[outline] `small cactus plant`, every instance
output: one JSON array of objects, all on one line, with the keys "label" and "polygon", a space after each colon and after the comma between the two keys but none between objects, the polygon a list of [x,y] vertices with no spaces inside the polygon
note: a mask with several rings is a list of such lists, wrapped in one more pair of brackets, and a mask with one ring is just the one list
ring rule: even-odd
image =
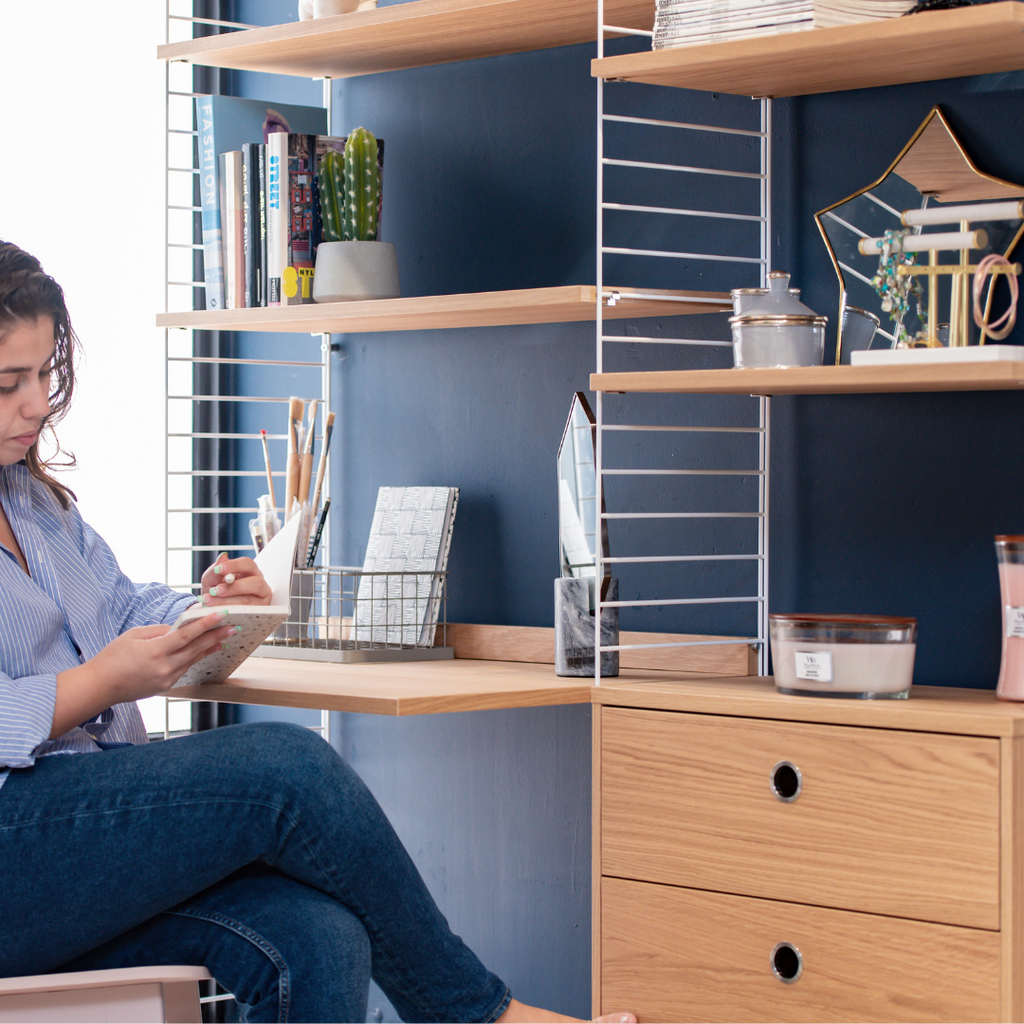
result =
[{"label": "small cactus plant", "polygon": [[321,158],[318,173],[318,190],[320,203],[322,228],[321,227],[322,241],[332,242],[344,240],[344,159],[342,154],[334,150],[328,150]]},{"label": "small cactus plant", "polygon": [[361,127],[351,132],[346,142],[344,153],[345,201],[344,220],[344,235],[346,240],[373,241],[377,240],[380,197],[380,178],[378,162],[378,144],[373,134]]},{"label": "small cactus plant", "polygon": [[331,149],[321,158],[318,179],[323,241],[373,241],[377,240],[380,203],[380,171],[378,161],[378,144],[376,138],[364,128],[357,128],[347,137],[343,155]]}]

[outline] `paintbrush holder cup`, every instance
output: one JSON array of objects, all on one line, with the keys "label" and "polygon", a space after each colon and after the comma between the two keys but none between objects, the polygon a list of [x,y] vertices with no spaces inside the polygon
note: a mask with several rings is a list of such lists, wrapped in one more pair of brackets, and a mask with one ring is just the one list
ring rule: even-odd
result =
[{"label": "paintbrush holder cup", "polygon": [[315,586],[315,574],[314,570],[296,569],[292,573],[290,608],[289,618],[273,633],[275,639],[298,641],[304,641],[308,638],[310,613]]},{"label": "paintbrush holder cup", "polygon": [[1000,672],[997,685],[997,697],[1004,700],[1024,701],[1024,535],[999,535],[995,539],[1002,607],[1002,652]]}]

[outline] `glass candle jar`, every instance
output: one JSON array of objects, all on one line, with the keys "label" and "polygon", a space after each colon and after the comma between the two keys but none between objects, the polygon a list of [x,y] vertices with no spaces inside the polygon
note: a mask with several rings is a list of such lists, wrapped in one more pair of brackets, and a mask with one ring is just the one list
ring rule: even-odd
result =
[{"label": "glass candle jar", "polygon": [[906,699],[911,689],[916,650],[917,622],[914,618],[889,616],[808,614],[804,615],[770,614],[769,618],[771,647],[776,689],[786,694],[867,699]]},{"label": "glass candle jar", "polygon": [[995,540],[1002,606],[1002,655],[1000,672],[997,687],[997,696],[1004,700],[1024,700],[1024,535],[996,535]]}]

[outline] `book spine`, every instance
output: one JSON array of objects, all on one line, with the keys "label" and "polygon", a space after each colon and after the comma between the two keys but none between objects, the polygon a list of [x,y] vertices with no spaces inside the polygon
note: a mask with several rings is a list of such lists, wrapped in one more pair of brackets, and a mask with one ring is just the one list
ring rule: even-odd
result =
[{"label": "book spine", "polygon": [[244,273],[244,307],[251,308],[259,304],[256,299],[256,282],[255,255],[256,251],[254,185],[252,144],[244,143],[241,150],[243,245]]},{"label": "book spine", "polygon": [[287,187],[283,192],[287,202],[287,250],[281,302],[285,305],[307,304],[312,302],[313,256],[313,181],[316,135],[292,133],[288,136]]},{"label": "book spine", "polygon": [[267,255],[266,216],[266,146],[261,143],[256,145],[257,161],[255,175],[258,199],[257,212],[257,251],[256,260],[258,272],[257,305],[262,306],[267,306],[266,269]]},{"label": "book spine", "polygon": [[287,204],[283,202],[283,189],[287,189],[287,160],[288,134],[281,131],[269,134],[266,146],[266,215],[267,237],[267,304],[271,306],[282,305],[282,279],[287,260],[287,227],[286,216]]},{"label": "book spine", "polygon": [[218,154],[218,171],[219,203],[221,214],[222,231],[221,232],[222,262],[224,281],[224,308],[234,308],[235,297],[234,292],[233,257],[231,250],[230,240],[232,236],[230,208],[228,203],[227,190],[227,154]]},{"label": "book spine", "polygon": [[220,160],[224,253],[225,281],[225,309],[244,308],[245,279],[244,274],[244,240],[242,210],[242,185],[241,152],[236,150],[220,154]]},{"label": "book spine", "polygon": [[206,305],[207,310],[224,308],[224,285],[217,159],[214,146],[212,105],[209,97],[196,96],[196,116],[198,141],[200,202],[203,246]]}]

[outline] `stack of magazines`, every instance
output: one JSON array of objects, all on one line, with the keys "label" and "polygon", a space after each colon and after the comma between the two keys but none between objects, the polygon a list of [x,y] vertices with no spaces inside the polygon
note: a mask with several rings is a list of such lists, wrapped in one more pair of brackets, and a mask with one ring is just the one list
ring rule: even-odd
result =
[{"label": "stack of magazines", "polygon": [[915,7],[917,0],[657,0],[653,44],[654,49],[666,48],[842,25],[900,16]]}]

